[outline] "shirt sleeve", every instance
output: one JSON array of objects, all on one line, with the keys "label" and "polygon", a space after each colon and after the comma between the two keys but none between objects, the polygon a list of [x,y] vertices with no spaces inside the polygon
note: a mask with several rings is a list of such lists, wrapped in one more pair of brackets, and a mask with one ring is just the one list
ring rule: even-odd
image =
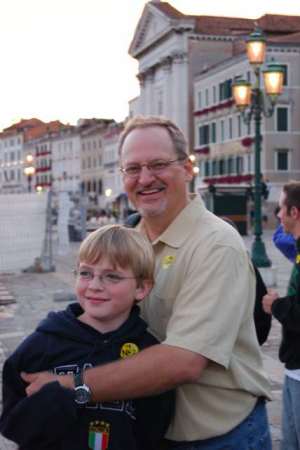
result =
[{"label": "shirt sleeve", "polygon": [[183,285],[175,300],[173,311],[167,327],[167,336],[164,343],[188,349],[222,365],[228,367],[237,336],[244,320],[251,315],[253,318],[255,290],[255,277],[252,265],[246,251],[236,249],[230,246],[216,244],[207,256],[205,262],[202,261],[201,248],[196,248],[186,271]]}]

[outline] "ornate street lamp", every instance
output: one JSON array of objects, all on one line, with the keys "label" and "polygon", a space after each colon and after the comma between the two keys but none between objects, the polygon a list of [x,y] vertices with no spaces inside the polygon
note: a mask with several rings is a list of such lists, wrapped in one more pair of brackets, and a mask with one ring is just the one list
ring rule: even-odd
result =
[{"label": "ornate street lamp", "polygon": [[[261,31],[257,28],[248,38],[246,42],[248,59],[253,68],[256,79],[254,86],[244,80],[240,79],[235,80],[232,86],[234,99],[237,107],[240,111],[245,123],[249,124],[253,118],[255,125],[255,181],[254,204],[254,229],[255,239],[252,246],[252,261],[259,267],[269,267],[271,263],[266,253],[265,246],[261,238],[262,232],[261,198],[262,188],[261,164],[260,160],[261,148],[261,123],[262,115],[269,118],[273,115],[275,106],[278,96],[282,93],[284,72],[284,68],[280,65],[273,62],[267,66],[267,69],[261,71],[261,66],[264,62],[266,50],[266,41]],[[261,72],[263,73],[265,91],[265,95],[260,86],[260,76]]]},{"label": "ornate street lamp", "polygon": [[33,165],[34,158],[33,157],[31,154],[27,154],[26,159],[26,166],[24,169],[24,174],[26,175],[28,183],[28,192],[30,193],[32,189],[32,178],[35,173],[35,168]]},{"label": "ornate street lamp", "polygon": [[191,162],[193,166],[193,177],[190,183],[190,188],[192,193],[195,193],[195,179],[199,172],[199,168],[197,165],[197,160],[195,155],[194,154],[190,154],[188,158]]}]

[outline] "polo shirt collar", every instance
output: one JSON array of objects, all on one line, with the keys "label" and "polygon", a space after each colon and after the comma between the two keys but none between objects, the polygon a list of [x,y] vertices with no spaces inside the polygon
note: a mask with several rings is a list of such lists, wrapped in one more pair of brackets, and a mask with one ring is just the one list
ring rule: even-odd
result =
[{"label": "polo shirt collar", "polygon": [[204,205],[203,201],[200,196],[196,196],[178,215],[175,219],[161,235],[151,243],[154,245],[161,242],[171,247],[178,248],[182,245],[194,229],[197,226],[195,222],[199,220],[199,212],[204,213],[206,209]]}]

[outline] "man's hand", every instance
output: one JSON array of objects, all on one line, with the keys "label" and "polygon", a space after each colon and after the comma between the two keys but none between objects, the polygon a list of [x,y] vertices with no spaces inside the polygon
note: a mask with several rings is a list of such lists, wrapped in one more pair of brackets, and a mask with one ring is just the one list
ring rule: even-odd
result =
[{"label": "man's hand", "polygon": [[52,373],[48,372],[40,372],[28,374],[29,373],[22,372],[21,375],[22,379],[28,384],[26,391],[27,397],[37,392],[46,384],[55,381],[57,381],[64,387],[72,389],[74,388],[73,377],[70,375],[56,375]]},{"label": "man's hand", "polygon": [[271,310],[273,302],[279,297],[276,291],[272,289],[268,289],[268,293],[264,296],[262,302],[264,311],[269,314],[273,313],[271,311]]}]

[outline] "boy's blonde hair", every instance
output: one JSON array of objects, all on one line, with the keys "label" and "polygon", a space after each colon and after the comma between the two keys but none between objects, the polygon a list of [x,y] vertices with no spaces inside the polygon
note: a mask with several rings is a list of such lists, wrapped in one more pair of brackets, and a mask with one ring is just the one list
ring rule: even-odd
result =
[{"label": "boy's blonde hair", "polygon": [[134,229],[119,225],[113,224],[104,226],[89,234],[80,245],[78,257],[79,263],[84,262],[88,264],[95,264],[103,258],[107,258],[114,268],[119,267],[125,269],[130,268],[137,280],[150,280],[153,284],[154,276],[154,253],[151,243],[141,233]]}]

